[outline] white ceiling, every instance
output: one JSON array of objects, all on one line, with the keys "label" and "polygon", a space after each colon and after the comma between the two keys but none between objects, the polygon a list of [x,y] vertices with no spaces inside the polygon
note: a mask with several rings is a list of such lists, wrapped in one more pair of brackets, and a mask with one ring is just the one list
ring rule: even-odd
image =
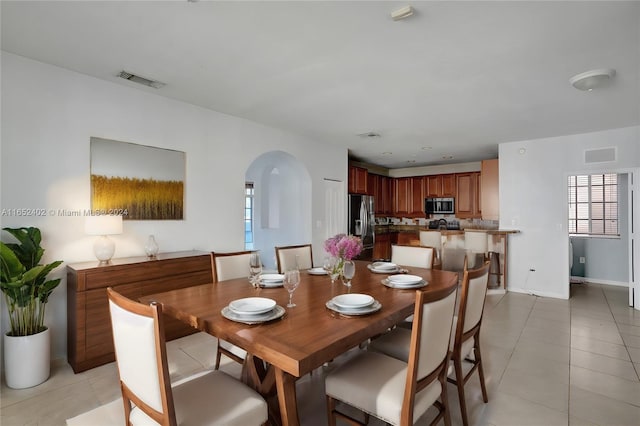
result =
[{"label": "white ceiling", "polygon": [[[213,2],[166,1],[42,1],[1,1],[2,50],[97,77],[311,137],[319,142],[344,145],[355,159],[389,168],[466,162],[497,157],[498,143],[594,131],[640,124],[640,3],[600,1],[390,2],[377,1]],[[576,91],[568,82],[571,76],[593,68],[616,68],[617,75],[610,86],[589,92]],[[167,84],[161,89],[148,88],[115,77],[123,69]],[[407,4],[414,6],[414,15],[404,21],[392,21],[389,12]],[[357,134],[376,132],[381,137],[367,138]]]}]

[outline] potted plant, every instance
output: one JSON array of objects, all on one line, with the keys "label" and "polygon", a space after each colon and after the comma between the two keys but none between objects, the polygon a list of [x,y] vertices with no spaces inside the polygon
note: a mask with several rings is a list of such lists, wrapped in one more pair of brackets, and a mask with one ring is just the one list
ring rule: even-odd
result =
[{"label": "potted plant", "polygon": [[10,329],[4,336],[4,369],[7,386],[18,389],[35,386],[48,379],[50,372],[50,338],[49,329],[44,325],[45,309],[51,293],[60,284],[60,279],[47,279],[49,273],[63,262],[57,261],[44,265],[39,263],[45,251],[40,245],[41,233],[37,227],[28,228],[2,228],[16,239],[19,243],[8,243],[0,242],[0,286],[5,298],[5,303],[9,313]]}]

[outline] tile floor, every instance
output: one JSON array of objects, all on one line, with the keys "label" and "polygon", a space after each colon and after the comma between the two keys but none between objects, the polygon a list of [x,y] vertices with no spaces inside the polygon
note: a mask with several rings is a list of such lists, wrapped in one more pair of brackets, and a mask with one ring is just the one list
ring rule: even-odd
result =
[{"label": "tile floor", "polygon": [[[550,299],[515,293],[488,296],[482,333],[482,344],[489,398],[489,404],[482,403],[477,374],[468,383],[466,388],[471,425],[541,425],[640,425],[640,312],[627,307],[628,292],[626,288],[588,284],[572,284],[570,301]],[[51,378],[40,386],[23,390],[11,390],[2,385],[0,422],[3,426],[24,425],[62,426],[67,419],[116,399],[119,395],[115,368],[113,363],[76,375],[64,361],[55,362]],[[207,335],[197,334],[168,343],[173,380],[186,376],[213,365],[215,341]],[[339,360],[298,381],[299,409],[303,425],[326,425],[323,377]],[[456,389],[449,384],[449,397],[454,425],[461,425]],[[233,375],[239,375],[239,365],[228,361],[222,368]],[[376,419],[370,424],[381,425]]]}]

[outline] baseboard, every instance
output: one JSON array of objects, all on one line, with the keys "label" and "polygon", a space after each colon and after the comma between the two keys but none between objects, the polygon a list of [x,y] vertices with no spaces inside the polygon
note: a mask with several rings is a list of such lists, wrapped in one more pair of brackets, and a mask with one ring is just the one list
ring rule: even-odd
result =
[{"label": "baseboard", "polygon": [[497,288],[495,289],[487,289],[487,295],[499,295],[506,294],[506,290],[503,288]]},{"label": "baseboard", "polygon": [[629,288],[629,283],[627,282],[616,281],[599,279],[598,278],[582,277],[571,277],[572,279],[575,278],[580,280],[581,282],[588,283],[607,285],[625,287]]},{"label": "baseboard", "polygon": [[537,290],[520,288],[513,287],[509,287],[507,290],[510,292],[520,293],[544,297],[563,299],[567,300],[569,298],[564,295],[558,293],[546,292],[542,292]]}]

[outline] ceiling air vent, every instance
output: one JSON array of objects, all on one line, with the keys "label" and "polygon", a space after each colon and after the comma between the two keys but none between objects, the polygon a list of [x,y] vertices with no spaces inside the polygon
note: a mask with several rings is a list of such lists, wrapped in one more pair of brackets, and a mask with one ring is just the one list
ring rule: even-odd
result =
[{"label": "ceiling air vent", "polygon": [[158,89],[166,85],[167,84],[157,81],[148,79],[128,72],[123,70],[119,73],[118,77],[140,84],[148,86],[153,88]]},{"label": "ceiling air vent", "polygon": [[584,153],[584,160],[585,164],[594,163],[611,162],[616,161],[616,147],[608,147],[608,148],[585,150]]}]

